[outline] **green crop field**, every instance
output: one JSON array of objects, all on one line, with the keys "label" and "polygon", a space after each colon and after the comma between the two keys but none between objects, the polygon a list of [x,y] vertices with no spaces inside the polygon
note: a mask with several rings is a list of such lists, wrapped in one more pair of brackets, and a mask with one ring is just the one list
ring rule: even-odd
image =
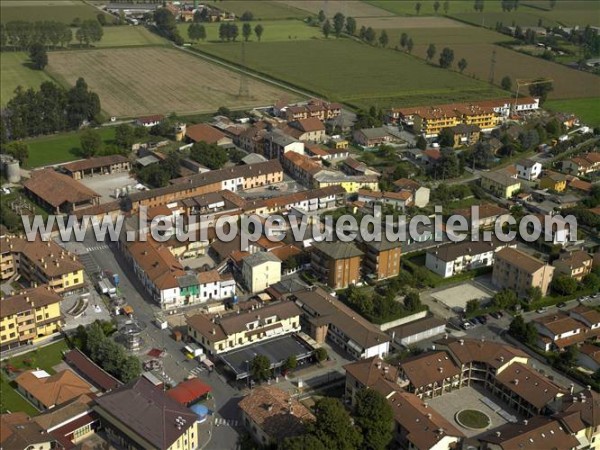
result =
[{"label": "green crop field", "polygon": [[[428,102],[455,101],[495,97],[504,94],[484,83],[447,70],[443,70],[426,64],[416,58],[395,51],[373,47],[346,39],[328,39],[303,41],[250,43],[246,45],[246,63],[249,68],[332,99],[363,107],[377,104],[381,107],[396,105],[411,105]],[[239,64],[241,43],[205,44],[202,50],[219,57]]]},{"label": "green crop field", "polygon": [[234,13],[238,17],[248,10],[253,13],[255,19],[266,20],[295,19],[297,18],[302,19],[310,15],[294,6],[283,3],[255,0],[221,0],[216,6],[221,10]]},{"label": "green crop field", "polygon": [[13,97],[15,89],[20,85],[24,88],[39,88],[41,82],[51,80],[45,72],[29,68],[26,64],[28,61],[28,57],[25,53],[19,52],[2,52],[0,55],[0,76],[1,80],[0,85],[0,102],[3,107]]},{"label": "green crop field", "polygon": [[5,22],[16,20],[36,21],[51,20],[67,23],[71,23],[74,19],[78,18],[82,20],[96,18],[101,11],[78,0],[2,0],[0,3],[0,21]]},{"label": "green crop field", "polygon": [[144,27],[140,26],[109,26],[103,28],[104,32],[102,39],[93,45],[98,48],[109,47],[132,46],[157,45],[164,45],[168,42],[156,34],[149,31]]},{"label": "green crop field", "polygon": [[600,97],[588,98],[569,100],[550,100],[545,103],[544,107],[550,110],[574,114],[580,118],[582,122],[589,126],[600,127]]},{"label": "green crop field", "polygon": [[[81,158],[80,153],[80,132],[70,132],[24,140],[28,146],[29,152],[29,157],[26,164],[26,168],[34,168],[47,165],[63,163]],[[111,144],[114,139],[115,127],[101,127],[99,131],[105,144]]]},{"label": "green crop field", "polygon": [[[261,38],[261,42],[270,42],[324,38],[320,28],[310,26],[299,20],[279,20],[277,21],[270,21],[250,22],[252,29],[259,23],[263,26],[264,30],[263,34]],[[199,44],[214,42],[219,42],[219,23],[208,23],[203,25],[205,26],[207,37],[206,41],[199,41]],[[178,27],[182,37],[187,40],[189,24],[180,24]],[[238,21],[236,24],[239,28],[240,36],[238,40],[243,40],[241,35],[243,23]],[[253,31],[249,41],[258,41]]]}]

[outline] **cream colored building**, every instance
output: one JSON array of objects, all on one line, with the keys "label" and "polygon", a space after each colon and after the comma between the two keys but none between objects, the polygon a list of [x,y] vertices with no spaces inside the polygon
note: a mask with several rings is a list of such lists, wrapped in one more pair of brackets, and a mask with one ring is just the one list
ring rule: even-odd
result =
[{"label": "cream colored building", "polygon": [[278,283],[281,279],[281,262],[276,256],[269,252],[258,252],[244,258],[243,262],[242,271],[243,280],[250,292],[255,293],[263,291],[273,284]]},{"label": "cream colored building", "polygon": [[526,297],[529,289],[537,287],[540,288],[542,295],[546,296],[550,284],[552,280],[555,268],[525,253],[513,248],[507,247],[495,253],[495,260],[492,278],[493,284],[502,289],[509,289],[515,291],[520,297]]}]

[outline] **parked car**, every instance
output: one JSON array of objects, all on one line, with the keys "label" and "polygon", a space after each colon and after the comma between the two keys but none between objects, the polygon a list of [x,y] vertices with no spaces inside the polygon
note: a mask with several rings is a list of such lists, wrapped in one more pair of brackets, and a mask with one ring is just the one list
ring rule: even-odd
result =
[{"label": "parked car", "polygon": [[490,316],[496,319],[498,319],[502,318],[502,313],[498,311],[496,312],[494,312],[490,313]]},{"label": "parked car", "polygon": [[475,327],[480,325],[480,322],[475,318],[473,318],[468,321]]},{"label": "parked car", "polygon": [[541,307],[536,310],[536,312],[542,314],[540,313],[545,313],[547,310],[547,308],[545,307]]},{"label": "parked car", "polygon": [[481,316],[477,316],[477,320],[482,324],[485,325],[487,322],[487,318],[483,315],[479,315]]},{"label": "parked car", "polygon": [[561,302],[556,305],[559,308],[563,308],[567,305],[566,304],[565,302]]},{"label": "parked car", "polygon": [[467,321],[466,321],[462,323],[461,327],[465,330],[467,330],[473,327],[471,323]]}]

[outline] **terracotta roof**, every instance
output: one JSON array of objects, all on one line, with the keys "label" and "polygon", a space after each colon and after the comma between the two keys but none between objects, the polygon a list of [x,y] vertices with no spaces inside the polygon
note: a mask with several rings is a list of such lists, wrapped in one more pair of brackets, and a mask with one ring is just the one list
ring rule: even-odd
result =
[{"label": "terracotta roof", "polygon": [[43,285],[36,288],[29,289],[17,294],[3,298],[1,302],[0,315],[1,319],[7,317],[23,312],[29,311],[34,309],[61,302],[62,297],[54,292],[51,288],[46,285]]},{"label": "terracotta roof", "polygon": [[497,381],[535,407],[541,409],[560,396],[567,392],[565,389],[557,385],[527,365],[515,362],[500,372],[496,377]]},{"label": "terracotta roof", "polygon": [[578,268],[582,267],[586,265],[586,263],[592,263],[593,259],[586,251],[582,250],[577,250],[577,251],[561,253],[558,259],[553,262],[553,266],[557,262],[565,264],[572,268]]},{"label": "terracotta roof", "polygon": [[279,441],[285,438],[295,436],[303,433],[305,429],[305,423],[308,421],[314,421],[315,417],[304,405],[294,398],[288,393],[274,386],[263,386],[254,389],[239,402],[238,406],[259,428],[273,440]]},{"label": "terracotta roof", "polygon": [[31,173],[31,178],[23,183],[23,187],[54,207],[57,208],[66,203],[78,203],[92,200],[100,195],[79,182],[68,176],[57,172],[51,169],[38,170]]},{"label": "terracotta roof", "polygon": [[292,193],[266,199],[252,200],[246,201],[244,205],[244,210],[247,212],[257,210],[264,207],[269,208],[280,208],[282,209],[307,200],[316,199],[321,199],[332,196],[340,196],[344,195],[346,191],[339,185],[334,185],[321,188],[297,192]]},{"label": "terracotta roof", "polygon": [[495,444],[503,450],[536,450],[545,449],[568,450],[579,447],[580,444],[576,437],[570,434],[563,428],[558,420],[543,416],[536,416],[524,422],[512,423],[508,423],[497,428],[488,434],[478,437],[482,441]]},{"label": "terracotta roof", "polygon": [[145,124],[147,123],[151,123],[164,120],[164,115],[150,115],[148,116],[138,117],[136,120],[141,123]]},{"label": "terracotta roof", "polygon": [[551,331],[553,334],[558,335],[571,331],[580,330],[583,328],[583,324],[576,320],[566,313],[561,311],[544,316],[533,319],[535,322]]},{"label": "terracotta roof", "polygon": [[125,163],[129,161],[125,156],[121,155],[109,155],[105,156],[95,157],[79,161],[68,163],[61,166],[64,169],[70,172],[73,172],[85,170],[89,170],[95,168],[100,168],[116,164],[120,164]]},{"label": "terracotta roof", "polygon": [[94,385],[103,391],[109,391],[122,385],[122,383],[97,365],[78,349],[73,349],[66,353],[64,358],[66,362],[73,367]]},{"label": "terracotta roof", "polygon": [[305,155],[300,154],[292,151],[285,152],[284,158],[297,167],[306,172],[313,175],[319,171],[323,168],[320,162],[316,161]]},{"label": "terracotta roof", "polygon": [[292,244],[289,244],[284,246],[273,249],[271,251],[279,260],[284,261],[291,258],[296,256],[302,253],[301,249]]},{"label": "terracotta roof", "polygon": [[167,391],[167,395],[182,405],[188,405],[199,399],[212,391],[212,388],[197,378],[191,378],[183,381],[173,388]]},{"label": "terracotta roof", "polygon": [[579,347],[579,351],[590,358],[598,364],[600,364],[600,347],[591,344],[585,343]]},{"label": "terracotta roof", "polygon": [[441,158],[441,154],[440,150],[436,149],[428,149],[421,152],[430,159],[435,160],[437,160]]},{"label": "terracotta roof", "polygon": [[504,260],[511,265],[519,268],[527,273],[532,274],[544,267],[545,263],[521,251],[508,247],[507,247],[497,252],[495,258]]},{"label": "terracotta roof", "polygon": [[549,170],[546,170],[542,175],[542,179],[546,178],[554,182],[559,182],[566,181],[566,178],[567,179],[565,175],[561,173]]},{"label": "terracotta roof", "polygon": [[585,390],[572,395],[566,395],[562,397],[562,411],[568,413],[579,412],[581,419],[588,427],[596,427],[600,426],[600,394],[592,390]]},{"label": "terracotta roof", "polygon": [[405,178],[401,178],[397,180],[392,183],[399,188],[404,189],[415,190],[421,187],[420,183],[417,182],[413,180]]},{"label": "terracotta roof", "polygon": [[92,386],[90,385],[70,370],[64,370],[48,377],[45,372],[31,370],[23,373],[18,376],[15,381],[21,388],[30,393],[32,397],[38,400],[46,409],[66,402],[83,394],[90,394]]},{"label": "terracotta roof", "polygon": [[483,341],[476,339],[461,339],[450,338],[437,340],[436,344],[447,346],[453,356],[457,359],[460,364],[468,364],[472,362],[482,362],[496,369],[506,364],[514,358],[528,358],[528,355],[519,349],[506,344],[488,341]]},{"label": "terracotta roof", "polygon": [[592,188],[592,184],[588,182],[577,179],[579,178],[574,178],[569,184],[569,188],[580,190],[586,192],[590,192]]},{"label": "terracotta roof", "polygon": [[364,386],[370,388],[374,386],[378,380],[383,379],[395,384],[398,379],[398,371],[397,367],[387,363],[382,359],[376,356],[366,359],[357,361],[344,366],[346,373],[350,375]]},{"label": "terracotta roof", "polygon": [[42,414],[36,416],[32,419],[39,424],[45,431],[49,432],[56,428],[61,427],[66,422],[72,421],[74,417],[86,412],[90,411],[94,396],[83,394],[62,405],[61,407],[54,408]]},{"label": "terracotta roof", "polygon": [[597,309],[590,308],[584,305],[580,305],[570,310],[571,314],[575,313],[576,314],[583,317],[585,319],[591,324],[600,324],[600,313]]},{"label": "terracotta roof", "polygon": [[216,144],[220,140],[227,136],[219,130],[207,124],[201,123],[194,125],[188,126],[186,130],[186,136],[195,142],[205,142],[209,144]]},{"label": "terracotta roof", "polygon": [[15,412],[10,414],[2,414],[0,417],[0,447],[8,449],[22,449],[37,448],[38,444],[51,443],[55,439],[42,431],[44,430],[24,412]]},{"label": "terracotta roof", "polygon": [[390,191],[373,191],[362,189],[358,189],[358,196],[370,197],[376,199],[386,199],[397,200],[406,202],[412,198],[412,193],[409,191],[392,192]]},{"label": "terracotta roof", "polygon": [[148,278],[159,289],[170,289],[178,287],[177,277],[186,275],[182,265],[166,246],[155,244],[151,241],[135,241],[127,244],[127,249],[136,263],[145,273]]},{"label": "terracotta roof", "polygon": [[[479,205],[473,205],[473,207],[478,206],[478,213],[479,219],[483,219],[505,215],[510,213],[508,210],[497,205],[489,203]],[[469,208],[458,209],[451,212],[451,215],[459,215],[467,218],[471,218],[472,210],[470,206]]]},{"label": "terracotta roof", "polygon": [[450,378],[460,373],[460,368],[448,354],[446,351],[436,351],[408,358],[402,361],[399,365],[401,371],[415,388],[426,386],[435,382],[440,382],[445,379]]},{"label": "terracotta roof", "polygon": [[[196,425],[198,418],[196,414],[169,397],[161,388],[155,386],[145,378],[141,377],[118,389],[100,397],[96,401],[97,405],[95,409],[104,421],[117,424],[131,431],[139,440],[143,439],[158,449],[167,450],[191,427]],[[186,422],[179,426],[176,420],[179,416]]]},{"label": "terracotta roof", "polygon": [[[521,182],[511,176],[511,175],[504,171],[497,171],[493,172],[486,172],[482,173],[482,177],[493,181],[503,186],[512,186],[520,183]],[[516,174],[516,169],[512,168],[514,169]]]},{"label": "terracotta roof", "polygon": [[325,131],[325,125],[318,118],[314,117],[310,117],[310,118],[298,120],[290,123],[290,125],[304,132]]}]

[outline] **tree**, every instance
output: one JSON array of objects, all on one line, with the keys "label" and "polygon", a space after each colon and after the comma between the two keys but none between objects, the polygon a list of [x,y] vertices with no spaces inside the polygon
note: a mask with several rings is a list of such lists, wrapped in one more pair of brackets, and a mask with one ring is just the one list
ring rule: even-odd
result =
[{"label": "tree", "polygon": [[428,61],[432,61],[435,56],[436,52],[436,48],[434,44],[432,43],[433,44],[429,44],[426,54],[427,54],[427,59]]},{"label": "tree", "polygon": [[450,68],[454,60],[454,54],[453,50],[447,47],[445,47],[442,51],[440,55],[439,62],[440,67],[445,68]]},{"label": "tree", "polygon": [[424,150],[426,149],[428,144],[427,143],[426,139],[421,135],[419,135],[416,141],[416,145],[418,149]]},{"label": "tree", "polygon": [[285,361],[283,365],[284,370],[294,370],[297,366],[297,359],[295,355],[290,355]]},{"label": "tree", "polygon": [[239,35],[239,29],[237,25],[235,24],[229,24],[228,29],[228,40],[230,39],[235,42],[237,38]]},{"label": "tree", "polygon": [[357,25],[356,21],[353,17],[349,17],[346,19],[346,23],[345,25],[346,31],[349,35],[353,35],[356,33]]},{"label": "tree", "polygon": [[127,124],[121,124],[116,127],[115,132],[115,141],[116,145],[120,147],[125,149],[130,150],[135,140],[134,132],[133,127]]},{"label": "tree", "polygon": [[389,41],[388,35],[386,31],[384,30],[382,30],[382,31],[379,38],[379,42],[382,47],[386,47]]},{"label": "tree", "polygon": [[354,412],[356,423],[362,432],[363,438],[362,448],[370,450],[385,450],[391,441],[393,433],[393,412],[390,404],[384,396],[376,390],[370,389],[361,389],[356,395],[356,404]]},{"label": "tree", "polygon": [[533,287],[528,288],[526,294],[530,302],[536,302],[540,300],[543,296],[541,289],[537,286]]},{"label": "tree", "polygon": [[572,366],[577,362],[579,351],[576,345],[569,345],[564,351],[560,353],[559,358],[560,362],[568,367]]},{"label": "tree", "polygon": [[368,27],[365,32],[365,39],[369,44],[373,44],[375,42],[376,38],[376,33],[372,27]]},{"label": "tree", "polygon": [[253,20],[254,18],[253,13],[249,11],[245,11],[240,17],[240,21],[245,22],[249,22]]},{"label": "tree", "polygon": [[565,275],[556,277],[552,281],[552,289],[558,293],[562,295],[568,295],[572,294],[577,290],[578,286],[577,281],[569,276],[563,276]]},{"label": "tree", "polygon": [[119,369],[119,379],[125,383],[137,378],[141,375],[142,369],[140,361],[136,356],[131,355],[127,356],[121,361]]},{"label": "tree", "polygon": [[319,439],[328,449],[335,450],[343,450],[358,449],[362,442],[362,437],[358,429],[354,427],[350,416],[340,401],[334,398],[325,397],[319,400],[315,405],[315,411],[316,421],[309,425],[309,432]]},{"label": "tree", "polygon": [[89,158],[99,153],[102,147],[103,143],[102,138],[98,131],[88,128],[81,133],[80,142],[81,149],[81,153],[84,158]]},{"label": "tree", "polygon": [[415,10],[417,15],[421,14],[420,13],[420,11],[422,6],[421,2],[417,2],[415,5]]},{"label": "tree", "polygon": [[344,29],[345,21],[345,16],[341,13],[339,12],[334,15],[333,20],[333,29],[335,34],[338,39],[341,35]]},{"label": "tree", "polygon": [[250,23],[244,23],[242,27],[242,35],[245,41],[247,42],[252,34],[252,28]]},{"label": "tree", "polygon": [[281,450],[327,450],[324,444],[315,436],[311,434],[305,434],[298,436],[289,438],[285,438],[281,444]]},{"label": "tree", "polygon": [[407,33],[403,32],[401,35],[400,42],[401,47],[404,48],[406,47],[408,41],[408,37]]},{"label": "tree", "polygon": [[82,22],[80,29],[83,34],[83,41],[88,45],[91,43],[98,42],[102,39],[103,35],[103,28],[97,20],[90,19]]},{"label": "tree", "polygon": [[484,8],[484,0],[475,0],[474,5],[474,7],[475,11],[482,12],[483,12]]},{"label": "tree", "polygon": [[438,135],[438,142],[440,146],[440,147],[444,148],[445,147],[454,147],[455,141],[454,137],[454,133],[451,128],[443,128]]},{"label": "tree", "polygon": [[514,337],[522,342],[530,345],[535,343],[537,339],[538,334],[536,329],[532,322],[526,323],[521,315],[517,315],[512,321],[509,327],[509,333]]},{"label": "tree", "polygon": [[447,1],[444,1],[443,6],[444,14],[448,14],[450,4],[449,0],[445,0]]},{"label": "tree", "polygon": [[547,81],[543,82],[540,78],[537,83],[529,86],[529,91],[530,95],[536,98],[540,98],[540,106],[545,102],[547,98],[549,93],[553,91],[553,85],[551,81]]},{"label": "tree", "polygon": [[551,0],[549,1],[550,5],[550,8],[553,9],[555,8],[557,1],[555,0]]},{"label": "tree", "polygon": [[191,148],[190,153],[190,157],[194,160],[207,167],[210,169],[214,170],[222,168],[224,164],[228,161],[228,156],[226,151],[221,147],[215,144],[208,144],[205,142],[197,142]]},{"label": "tree", "polygon": [[406,45],[407,50],[409,54],[411,53],[414,46],[414,43],[412,38],[409,38]]},{"label": "tree", "polygon": [[326,20],[323,24],[322,28],[323,36],[324,34],[325,38],[328,38],[331,33],[332,29],[332,28],[331,24],[329,20]]},{"label": "tree", "polygon": [[439,9],[441,5],[439,1],[436,0],[433,5],[434,11],[437,15]]},{"label": "tree", "polygon": [[270,376],[271,372],[271,365],[270,361],[268,357],[264,355],[256,355],[251,362],[250,367],[250,371],[252,379],[259,382],[267,380]]},{"label": "tree", "polygon": [[43,70],[47,66],[48,62],[48,58],[45,46],[39,43],[34,43],[30,48],[29,52],[29,56],[32,62],[35,69],[39,70]]},{"label": "tree", "polygon": [[470,316],[478,310],[480,306],[479,301],[476,299],[472,299],[467,302],[466,307],[466,314]]},{"label": "tree", "polygon": [[320,10],[318,14],[318,19],[321,23],[325,21],[326,20],[326,16],[323,10]]},{"label": "tree", "polygon": [[327,351],[325,348],[321,347],[317,349],[316,349],[314,353],[315,357],[316,358],[318,362],[322,362],[326,360],[328,357]]},{"label": "tree", "polygon": [[29,156],[28,145],[21,141],[15,141],[9,143],[5,145],[4,152],[12,156],[19,161],[22,167],[27,160]]},{"label": "tree", "polygon": [[458,66],[460,73],[463,73],[466,68],[468,64],[465,58],[461,58],[458,63]]},{"label": "tree", "polygon": [[91,121],[95,119],[101,111],[100,102],[98,95],[88,90],[87,84],[83,78],[79,78],[76,82],[75,86],[68,91],[66,103],[66,116],[68,124],[73,129],[78,128],[86,121]]},{"label": "tree", "polygon": [[255,26],[254,31],[255,35],[256,35],[259,42],[260,42],[264,31],[264,27],[260,24],[259,24]]},{"label": "tree", "polygon": [[422,305],[418,291],[411,291],[405,296],[404,301],[404,305],[407,310],[413,312],[415,312],[420,309]]},{"label": "tree", "polygon": [[597,292],[600,291],[600,276],[594,273],[590,273],[583,278],[583,286],[587,289],[593,292]]},{"label": "tree", "polygon": [[506,75],[508,76],[504,76],[501,81],[501,88],[507,91],[511,91],[512,87],[512,81],[510,77],[511,76]]},{"label": "tree", "polygon": [[103,13],[98,13],[96,17],[98,22],[101,26],[105,26],[107,22],[106,21],[106,15]]}]

